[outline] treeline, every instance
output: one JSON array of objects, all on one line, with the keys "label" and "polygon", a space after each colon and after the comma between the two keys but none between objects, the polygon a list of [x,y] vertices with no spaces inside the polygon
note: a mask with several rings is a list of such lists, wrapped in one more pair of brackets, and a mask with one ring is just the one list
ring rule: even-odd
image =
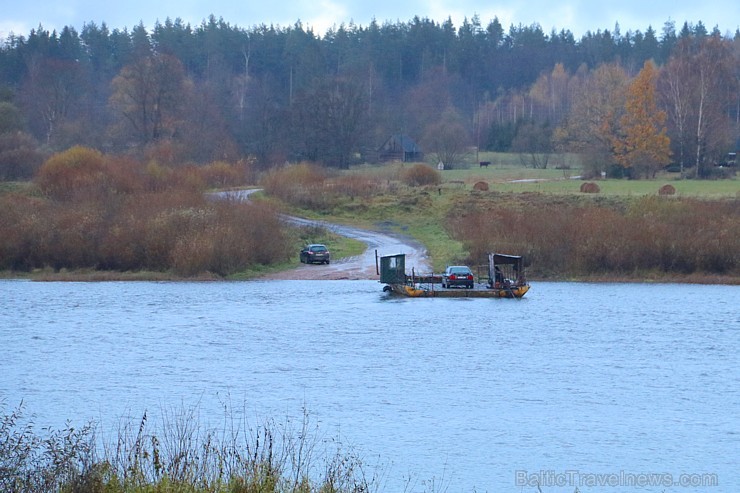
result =
[{"label": "treeline", "polygon": [[253,181],[249,163],[234,165],[218,162],[196,167],[189,166],[169,167],[150,162],[146,164],[128,157],[110,157],[88,148],[74,147],[45,160],[29,189],[0,195],[0,270],[25,271],[50,268],[54,270],[145,271],[187,276],[204,275],[227,276],[258,265],[266,265],[286,261],[292,254],[285,226],[273,210],[261,204],[210,198],[204,193],[208,188],[237,186]]},{"label": "treeline", "polygon": [[[598,30],[576,39],[569,30],[545,33],[539,25],[503,27],[496,17],[485,26],[476,15],[459,26],[417,17],[407,22],[340,25],[319,36],[299,22],[289,27],[259,25],[245,30],[213,16],[197,27],[169,19],[149,31],[142,25],[117,30],[92,23],[51,32],[40,26],[26,35],[10,35],[0,48],[0,178],[9,179],[28,178],[43,159],[34,152],[60,151],[79,144],[112,154],[135,153],[163,164],[198,163],[254,157],[259,167],[302,159],[344,169],[356,160],[373,160],[375,151],[391,134],[408,134],[439,159],[460,154],[437,148],[441,133],[455,137],[449,145],[536,154],[565,150],[588,153],[598,171],[631,167],[621,161],[619,143],[628,131],[614,124],[626,110],[625,88],[650,59],[658,71],[649,90],[655,90],[656,108],[663,112],[673,163],[702,175],[736,144],[740,114],[739,77],[740,31],[733,38],[699,24],[684,23],[680,30],[669,20],[658,34],[651,26],[642,31]],[[599,114],[588,113],[592,102],[598,103]],[[661,119],[649,123],[660,133]],[[604,75],[602,67],[614,68]]]}]

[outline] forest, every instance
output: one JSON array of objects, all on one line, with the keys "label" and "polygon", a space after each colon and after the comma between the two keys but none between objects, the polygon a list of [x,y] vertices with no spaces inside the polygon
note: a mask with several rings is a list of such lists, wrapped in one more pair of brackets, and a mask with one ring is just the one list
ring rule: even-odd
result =
[{"label": "forest", "polygon": [[287,162],[312,162],[339,169],[378,159],[378,148],[392,135],[406,135],[418,142],[429,161],[453,168],[469,165],[472,150],[522,153],[533,167],[548,167],[549,156],[567,152],[579,153],[586,173],[633,178],[652,177],[659,168],[672,167],[687,177],[722,178],[720,166],[737,149],[740,132],[740,30],[732,35],[698,24],[666,22],[658,33],[651,25],[644,31],[596,30],[576,39],[568,29],[546,33],[538,24],[503,27],[497,17],[485,24],[476,15],[459,25],[417,17],[405,22],[371,22],[367,27],[349,23],[318,34],[298,23],[287,27],[259,25],[244,29],[212,16],[196,27],[170,18],[148,30],[143,26],[113,28],[92,22],[51,32],[40,25],[26,35],[12,34],[0,42],[0,180],[27,180],[51,154],[79,146],[168,166],[248,161],[262,171]]}]

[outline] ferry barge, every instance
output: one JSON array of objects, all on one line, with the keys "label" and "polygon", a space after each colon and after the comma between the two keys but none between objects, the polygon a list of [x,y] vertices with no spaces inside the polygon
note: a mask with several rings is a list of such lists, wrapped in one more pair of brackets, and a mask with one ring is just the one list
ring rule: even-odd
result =
[{"label": "ferry barge", "polygon": [[478,281],[474,283],[473,288],[466,288],[442,287],[442,276],[437,274],[423,275],[417,275],[412,269],[411,274],[406,272],[405,261],[405,254],[388,255],[379,257],[380,269],[380,282],[385,285],[382,290],[409,297],[490,298],[511,298],[520,299],[529,291],[530,286],[526,280],[523,258],[519,256],[496,253],[488,253],[488,266],[483,266],[484,273],[478,275]]}]

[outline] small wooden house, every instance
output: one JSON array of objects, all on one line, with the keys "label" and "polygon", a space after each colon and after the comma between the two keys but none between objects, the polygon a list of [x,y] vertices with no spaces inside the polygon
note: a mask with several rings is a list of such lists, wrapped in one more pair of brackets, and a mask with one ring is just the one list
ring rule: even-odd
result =
[{"label": "small wooden house", "polygon": [[378,151],[379,161],[384,162],[392,161],[411,162],[415,162],[422,161],[424,157],[423,153],[415,141],[407,136],[398,134],[392,136],[382,145]]}]

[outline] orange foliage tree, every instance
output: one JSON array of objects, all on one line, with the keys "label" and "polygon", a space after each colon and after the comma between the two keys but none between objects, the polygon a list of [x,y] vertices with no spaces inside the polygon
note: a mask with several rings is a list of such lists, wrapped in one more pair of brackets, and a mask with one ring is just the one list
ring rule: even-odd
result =
[{"label": "orange foliage tree", "polygon": [[620,120],[620,131],[614,138],[614,151],[616,160],[621,166],[630,171],[632,178],[642,174],[647,178],[654,177],[656,172],[670,162],[670,140],[666,134],[665,122],[666,118],[666,112],[658,109],[656,99],[656,84],[658,73],[654,64],[650,61],[646,61],[642,69],[628,87],[626,95],[625,111]]}]

